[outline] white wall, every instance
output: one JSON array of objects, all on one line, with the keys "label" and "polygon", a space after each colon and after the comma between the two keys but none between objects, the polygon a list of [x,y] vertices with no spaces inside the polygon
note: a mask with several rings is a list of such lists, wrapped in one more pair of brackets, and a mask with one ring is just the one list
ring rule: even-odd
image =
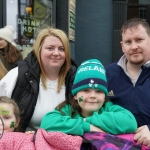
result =
[{"label": "white wall", "polygon": [[17,26],[17,21],[18,7],[18,0],[6,0],[6,7],[7,11],[6,9],[7,15],[6,19],[7,17],[6,24],[8,25],[12,25],[14,27],[15,31],[14,37],[16,40],[16,34],[17,36],[16,32]]}]

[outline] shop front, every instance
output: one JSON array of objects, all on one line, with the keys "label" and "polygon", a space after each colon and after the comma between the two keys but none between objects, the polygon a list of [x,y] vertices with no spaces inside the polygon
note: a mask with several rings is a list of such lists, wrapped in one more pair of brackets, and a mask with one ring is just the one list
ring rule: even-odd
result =
[{"label": "shop front", "polygon": [[[51,26],[64,30],[67,34],[70,40],[71,45],[73,41],[73,47],[74,49],[75,25],[75,0],[65,0],[61,1],[55,0],[1,0],[0,3],[1,12],[0,15],[0,28],[1,28],[7,25],[11,25],[14,27],[15,31],[14,38],[14,42],[17,48],[21,51],[22,51],[23,57],[26,57],[27,53],[31,51],[34,40],[38,31],[39,30],[47,26]],[[61,15],[64,14],[66,15]]]}]

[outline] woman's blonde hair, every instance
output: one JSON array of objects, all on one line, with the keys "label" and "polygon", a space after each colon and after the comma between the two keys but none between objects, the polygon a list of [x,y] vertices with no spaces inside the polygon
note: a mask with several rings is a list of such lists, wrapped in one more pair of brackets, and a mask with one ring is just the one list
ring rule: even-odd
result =
[{"label": "woman's blonde hair", "polygon": [[1,60],[0,61],[0,81],[7,73],[7,71],[3,64]]},{"label": "woman's blonde hair", "polygon": [[64,84],[65,78],[70,67],[71,60],[70,55],[70,49],[69,40],[66,34],[62,30],[53,28],[48,26],[45,28],[40,30],[37,35],[35,42],[33,46],[35,55],[36,55],[38,61],[41,69],[41,78],[43,85],[45,89],[47,88],[46,83],[46,76],[42,65],[41,58],[41,50],[44,40],[47,36],[54,36],[60,39],[64,47],[65,56],[65,61],[59,73],[59,75],[57,91],[59,94],[62,85]]}]

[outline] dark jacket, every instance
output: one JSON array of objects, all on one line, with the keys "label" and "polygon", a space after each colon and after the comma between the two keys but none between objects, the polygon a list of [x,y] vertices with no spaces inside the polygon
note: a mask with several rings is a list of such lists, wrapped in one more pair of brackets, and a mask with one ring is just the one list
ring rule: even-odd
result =
[{"label": "dark jacket", "polygon": [[[20,127],[21,131],[25,131],[30,121],[34,111],[36,104],[39,92],[40,73],[41,72],[39,64],[36,57],[35,58],[34,52],[32,52],[28,54],[28,56],[22,61],[20,61],[17,63],[18,67],[18,76],[15,88],[14,89],[12,94],[12,98],[16,101],[21,111],[21,118]],[[65,80],[66,92],[65,94],[66,98],[67,99],[69,99],[71,96],[72,98],[71,89],[76,71],[77,67],[77,66],[73,60],[72,59],[72,64],[69,71],[68,72]]]},{"label": "dark jacket", "polygon": [[137,121],[139,127],[143,125],[148,125],[148,126],[150,130],[150,68],[143,66],[141,67],[142,71],[142,72],[137,81],[135,85],[135,87],[133,84],[130,79],[125,73],[123,69],[115,63],[114,63],[106,67],[106,73],[108,81],[108,86],[109,94],[108,98],[114,103],[119,105],[131,111],[135,117]]}]

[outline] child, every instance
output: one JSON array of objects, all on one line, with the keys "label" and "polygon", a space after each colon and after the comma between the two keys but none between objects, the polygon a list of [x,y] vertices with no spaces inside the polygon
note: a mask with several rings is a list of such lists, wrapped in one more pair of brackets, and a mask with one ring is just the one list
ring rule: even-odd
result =
[{"label": "child", "polygon": [[19,114],[20,116],[19,108],[15,102],[15,101],[7,97],[3,96],[1,96],[0,99],[0,116],[3,121],[4,125],[4,132],[12,132],[17,130],[19,124],[20,118]]},{"label": "child", "polygon": [[105,74],[105,70],[103,66],[99,60],[95,59],[91,59],[84,62],[80,65],[77,71],[73,85],[72,89],[72,93],[74,96],[74,100],[67,100],[63,103],[58,106],[55,111],[49,112],[42,120],[41,124],[41,128],[42,128],[48,131],[60,131],[69,134],[82,135],[86,132],[94,131],[107,132],[111,134],[116,134],[133,133],[137,128],[137,123],[133,115],[127,110],[117,105],[115,105],[111,102],[106,102],[105,99],[108,93],[107,88],[107,82]]}]

